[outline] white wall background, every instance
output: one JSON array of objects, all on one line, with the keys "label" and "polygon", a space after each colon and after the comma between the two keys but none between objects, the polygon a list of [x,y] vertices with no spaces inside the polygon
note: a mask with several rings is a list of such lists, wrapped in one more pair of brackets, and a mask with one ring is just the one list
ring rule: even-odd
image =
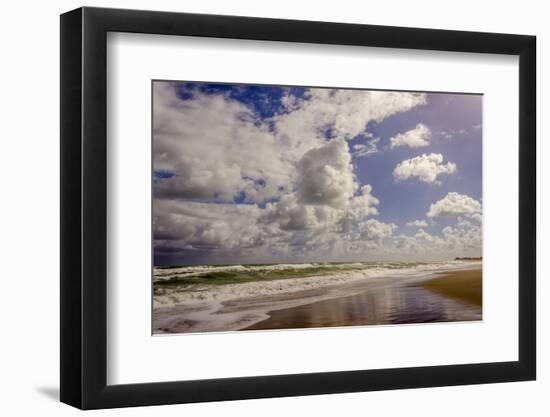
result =
[{"label": "white wall background", "polygon": [[[59,276],[59,166],[59,14],[82,5],[77,1],[61,0],[56,2],[8,2],[3,5],[0,28],[2,85],[0,89],[1,139],[0,180],[3,202],[0,206],[0,240],[2,259],[0,318],[2,336],[0,346],[0,409],[3,415],[76,415],[78,411],[58,402]],[[550,92],[549,84],[542,75],[549,72],[550,48],[550,27],[547,23],[545,3],[536,0],[485,2],[466,0],[459,2],[388,0],[384,2],[361,2],[348,0],[326,3],[290,0],[265,2],[250,0],[208,0],[180,2],[172,0],[89,1],[86,5],[205,13],[226,14],[452,29],[533,34],[538,36],[538,78],[539,246],[538,255],[541,260],[550,249],[550,223],[539,214],[550,209],[550,192],[543,193],[543,186],[550,177],[550,166],[540,166],[550,155],[549,147],[541,141],[550,131],[548,122],[542,118]],[[550,390],[550,331],[547,322],[550,316],[550,286],[547,279],[550,267],[540,262],[538,276],[539,381],[534,382],[291,398],[99,411],[93,415],[163,416],[176,415],[211,416],[223,414],[229,416],[332,415],[345,413],[351,415],[390,415],[407,414],[413,416],[514,415],[546,416],[550,411],[547,395]]]}]

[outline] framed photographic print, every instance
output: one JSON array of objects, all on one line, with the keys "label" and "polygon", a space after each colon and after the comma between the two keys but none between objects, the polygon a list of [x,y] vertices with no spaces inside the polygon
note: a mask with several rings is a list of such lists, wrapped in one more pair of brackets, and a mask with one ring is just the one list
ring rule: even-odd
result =
[{"label": "framed photographic print", "polygon": [[535,147],[535,38],[531,36],[146,11],[82,8],[61,15],[61,401],[85,409],[531,380],[536,376],[535,257],[536,240]]}]

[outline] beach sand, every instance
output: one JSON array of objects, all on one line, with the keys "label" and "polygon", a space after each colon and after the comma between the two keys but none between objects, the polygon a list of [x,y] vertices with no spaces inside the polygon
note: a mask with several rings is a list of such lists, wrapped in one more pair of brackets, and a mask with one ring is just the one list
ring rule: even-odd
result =
[{"label": "beach sand", "polygon": [[423,285],[424,288],[444,296],[479,306],[482,306],[482,269],[475,269],[449,272],[440,277],[427,281]]}]

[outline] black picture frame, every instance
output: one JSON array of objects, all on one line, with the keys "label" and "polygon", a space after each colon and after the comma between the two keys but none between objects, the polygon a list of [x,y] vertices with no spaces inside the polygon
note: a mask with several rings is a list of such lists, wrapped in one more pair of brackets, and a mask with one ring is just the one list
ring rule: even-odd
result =
[{"label": "black picture frame", "polygon": [[[61,15],[61,338],[61,401],[82,409],[90,409],[322,394],[532,380],[536,377],[536,73],[536,38],[532,36],[273,19],[96,8],[83,7]],[[506,362],[264,376],[107,386],[107,182],[106,41],[108,32],[120,32],[328,44],[514,55],[519,56],[519,293],[519,361]]]}]

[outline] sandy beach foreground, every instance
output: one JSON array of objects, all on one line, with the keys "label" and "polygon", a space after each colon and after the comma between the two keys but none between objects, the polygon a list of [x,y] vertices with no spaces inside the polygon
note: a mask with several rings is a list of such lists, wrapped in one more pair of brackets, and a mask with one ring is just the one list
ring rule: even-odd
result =
[{"label": "sandy beach foreground", "polygon": [[[350,271],[338,265],[339,271],[326,273],[309,277],[265,280],[240,283],[225,283],[229,279],[242,276],[240,272],[222,275],[224,281],[221,285],[207,286],[181,287],[181,277],[177,287],[162,284],[156,294],[153,316],[153,334],[248,330],[289,329],[363,325],[419,323],[482,320],[482,276],[481,263],[458,263],[448,265],[419,265],[403,270],[387,268],[357,270],[355,264]],[[158,272],[161,279],[170,272],[162,270]]]}]

